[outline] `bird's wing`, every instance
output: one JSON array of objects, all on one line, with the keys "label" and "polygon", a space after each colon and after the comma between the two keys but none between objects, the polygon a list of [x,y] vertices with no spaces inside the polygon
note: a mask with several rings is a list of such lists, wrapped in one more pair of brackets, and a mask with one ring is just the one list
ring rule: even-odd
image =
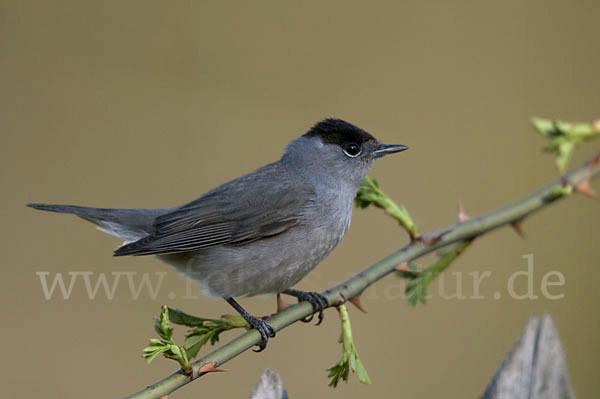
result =
[{"label": "bird's wing", "polygon": [[153,233],[135,242],[122,246],[115,251],[115,255],[143,255],[187,252],[222,245],[242,245],[263,238],[279,234],[297,224],[304,209],[313,196],[313,190],[297,180],[291,180],[283,167],[278,164],[270,164],[256,171],[225,184],[195,200],[171,212],[158,217],[155,222]]}]

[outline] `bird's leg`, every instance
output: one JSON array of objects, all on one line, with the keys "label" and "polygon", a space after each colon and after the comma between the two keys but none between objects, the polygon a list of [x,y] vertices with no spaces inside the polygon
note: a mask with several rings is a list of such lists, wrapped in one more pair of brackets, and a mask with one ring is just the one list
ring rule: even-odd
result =
[{"label": "bird's leg", "polygon": [[277,296],[277,312],[281,312],[282,311],[289,306],[287,303],[285,303],[281,297],[281,295],[278,291]]},{"label": "bird's leg", "polygon": [[262,343],[258,344],[259,349],[254,352],[260,352],[265,349],[269,338],[271,337],[275,337],[276,333],[275,331],[266,321],[258,319],[249,314],[244,308],[231,297],[224,297],[225,300],[242,316],[251,327],[259,332],[262,338],[261,342]]},{"label": "bird's leg", "polygon": [[[315,292],[310,292],[302,291],[294,289],[287,289],[282,291],[282,293],[292,296],[296,297],[298,300],[298,302],[305,301],[309,302],[313,307],[314,312],[318,312],[318,321],[315,325],[320,325],[324,317],[324,313],[323,310],[329,305],[327,300],[322,294]],[[305,322],[309,322],[314,318],[314,313],[301,321]]]}]

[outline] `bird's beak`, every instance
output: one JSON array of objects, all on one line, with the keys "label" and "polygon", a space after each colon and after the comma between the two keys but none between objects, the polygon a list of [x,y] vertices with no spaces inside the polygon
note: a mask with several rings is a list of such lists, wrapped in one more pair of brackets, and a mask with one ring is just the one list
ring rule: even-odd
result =
[{"label": "bird's beak", "polygon": [[374,151],[374,155],[377,157],[381,157],[385,155],[386,155],[403,151],[408,149],[408,147],[403,145],[396,145],[380,144],[376,150]]}]

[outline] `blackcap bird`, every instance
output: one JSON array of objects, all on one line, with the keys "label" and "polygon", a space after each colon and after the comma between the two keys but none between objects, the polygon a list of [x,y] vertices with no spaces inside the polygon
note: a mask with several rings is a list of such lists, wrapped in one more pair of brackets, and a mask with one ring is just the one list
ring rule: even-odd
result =
[{"label": "blackcap bird", "polygon": [[251,316],[232,298],[268,293],[282,293],[294,296],[300,301],[309,301],[322,321],[324,307],[328,306],[326,298],[318,293],[295,290],[291,288],[327,256],[341,240],[350,224],[354,198],[361,182],[375,161],[385,155],[407,150],[406,146],[381,144],[367,132],[341,119],[325,119],[288,145],[281,159],[222,185],[183,206],[157,209],[108,209],[63,205],[29,204],[32,208],[49,211],[74,214],[97,225],[100,230],[126,240],[122,246],[115,250],[114,255],[155,255],[198,283],[207,295],[224,297],[262,337],[259,351],[265,348],[269,338],[275,335],[274,329],[265,321]]}]

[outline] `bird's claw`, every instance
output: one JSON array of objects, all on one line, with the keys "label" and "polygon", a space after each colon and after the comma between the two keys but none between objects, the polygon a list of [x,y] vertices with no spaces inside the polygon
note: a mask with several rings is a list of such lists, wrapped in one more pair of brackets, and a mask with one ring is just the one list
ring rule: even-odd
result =
[{"label": "bird's claw", "polygon": [[[322,294],[315,292],[303,292],[297,296],[299,302],[303,301],[307,301],[312,305],[315,312],[318,312],[318,320],[316,325],[320,325],[324,318],[324,314],[323,310],[328,306],[328,302],[326,298]],[[314,313],[301,320],[303,322],[309,322],[313,320]]]},{"label": "bird's claw", "polygon": [[254,352],[259,352],[263,351],[266,347],[269,338],[275,337],[276,333],[272,326],[271,326],[264,320],[257,319],[253,317],[253,319],[247,320],[251,328],[256,330],[260,333],[261,337],[261,341],[258,345],[258,349],[253,349]]}]

